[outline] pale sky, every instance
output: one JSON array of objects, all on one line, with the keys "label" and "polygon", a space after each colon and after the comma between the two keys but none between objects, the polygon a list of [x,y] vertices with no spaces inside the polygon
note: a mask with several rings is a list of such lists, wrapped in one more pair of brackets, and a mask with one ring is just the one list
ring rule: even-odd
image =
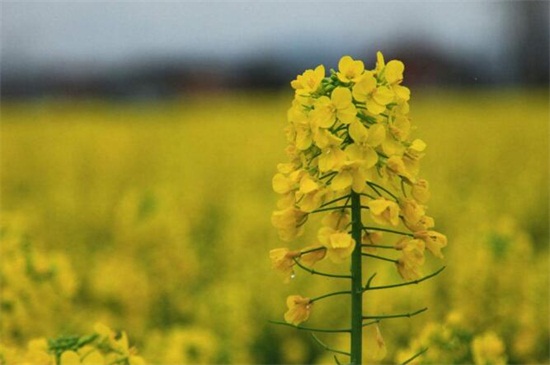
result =
[{"label": "pale sky", "polygon": [[507,51],[506,37],[510,37],[510,13],[506,2],[472,1],[329,2],[181,2],[167,1],[161,2],[129,1],[120,2],[4,1],[2,5],[2,62],[38,64],[57,62],[61,60],[95,63],[123,62],[129,59],[171,55],[197,57],[214,57],[229,61],[246,56],[264,53],[277,54],[282,58],[293,57],[303,51],[317,53],[332,60],[343,54],[377,50],[399,41],[417,40],[440,47],[447,53],[459,55],[482,55],[489,60],[501,58]]}]

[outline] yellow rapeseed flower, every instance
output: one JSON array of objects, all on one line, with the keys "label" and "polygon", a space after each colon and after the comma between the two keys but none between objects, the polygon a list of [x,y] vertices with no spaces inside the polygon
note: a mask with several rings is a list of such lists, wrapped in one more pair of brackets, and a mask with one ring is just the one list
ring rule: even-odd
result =
[{"label": "yellow rapeseed flower", "polygon": [[388,225],[397,226],[399,223],[399,215],[400,209],[398,205],[393,201],[381,197],[381,198],[371,200],[366,204],[369,208],[370,215],[373,220],[377,223],[383,225]]},{"label": "yellow rapeseed flower", "polygon": [[297,78],[291,82],[291,86],[296,90],[297,94],[301,95],[305,95],[313,93],[320,87],[322,79],[325,77],[325,69],[323,65],[318,65],[314,70],[310,69],[306,70],[302,75],[297,76]]},{"label": "yellow rapeseed flower", "polygon": [[323,128],[329,128],[338,120],[345,124],[348,124],[355,120],[357,114],[357,110],[352,101],[352,96],[349,88],[337,87],[332,92],[330,97],[324,96],[319,97],[314,104],[315,109],[312,112],[312,116],[314,125]]},{"label": "yellow rapeseed flower", "polygon": [[393,91],[388,86],[377,86],[377,81],[372,72],[366,72],[363,76],[353,87],[352,93],[354,98],[358,101],[366,103],[367,110],[371,113],[377,115],[385,111],[387,105],[393,101],[394,97]]},{"label": "yellow rapeseed flower", "polygon": [[345,83],[352,82],[357,82],[363,73],[365,68],[364,67],[364,63],[360,60],[355,60],[350,56],[343,56],[340,60],[338,64],[339,72],[337,72],[337,76],[339,80]]},{"label": "yellow rapeseed flower", "polygon": [[424,241],[428,250],[435,256],[439,258],[443,258],[443,254],[441,252],[441,248],[447,246],[447,240],[446,236],[438,232],[431,230],[422,231],[414,232],[414,237],[420,239]]},{"label": "yellow rapeseed flower", "polygon": [[295,263],[294,259],[300,256],[300,251],[292,251],[287,248],[277,248],[271,250],[269,255],[272,263],[272,268],[278,271],[283,277],[285,282],[289,281],[292,275]]},{"label": "yellow rapeseed flower", "polygon": [[417,279],[421,277],[420,267],[424,264],[425,258],[424,254],[425,244],[422,240],[405,238],[401,240],[396,244],[396,248],[401,250],[402,254],[396,265],[399,273],[402,278],[408,281]]},{"label": "yellow rapeseed flower", "polygon": [[309,298],[303,297],[299,295],[292,295],[287,298],[287,305],[288,309],[284,316],[286,322],[295,325],[305,322],[309,318],[311,310],[313,304]]},{"label": "yellow rapeseed flower", "polygon": [[505,345],[495,332],[488,332],[478,336],[476,336],[472,342],[471,347],[475,365],[501,365],[506,364]]}]

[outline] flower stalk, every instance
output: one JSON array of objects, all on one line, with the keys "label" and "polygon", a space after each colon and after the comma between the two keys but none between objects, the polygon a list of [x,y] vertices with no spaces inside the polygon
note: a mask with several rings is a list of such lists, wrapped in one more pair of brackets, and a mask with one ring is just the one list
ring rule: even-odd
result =
[{"label": "flower stalk", "polygon": [[[286,283],[294,278],[296,268],[328,280],[337,279],[349,280],[345,288],[310,298],[296,294],[288,296],[285,322],[271,322],[310,332],[314,340],[325,350],[350,357],[349,364],[360,365],[367,359],[382,360],[387,350],[378,324],[388,319],[416,316],[427,308],[415,312],[364,316],[363,311],[363,295],[366,291],[387,289],[420,283],[440,273],[442,269],[424,278],[421,273],[426,251],[442,259],[441,249],[447,244],[446,237],[433,229],[435,220],[426,214],[426,203],[430,195],[427,181],[418,177],[420,160],[426,145],[422,140],[409,138],[413,129],[408,115],[410,90],[402,85],[404,64],[396,59],[387,63],[379,52],[374,70],[365,70],[364,63],[345,55],[338,64],[338,71],[332,70],[327,78],[323,65],[306,71],[290,83],[296,94],[287,115],[289,124],[286,129],[288,162],[280,164],[272,182],[274,191],[282,195],[272,216],[272,223],[278,229],[281,240],[291,241],[301,236],[310,215],[320,215],[322,226],[317,232],[317,242],[300,249],[277,248],[270,251],[273,268],[283,275]],[[348,329],[333,329],[299,325],[309,319],[317,305],[325,305],[324,298],[350,296],[351,310]],[[363,285],[363,272],[372,265],[392,264],[406,282],[373,286],[374,274]],[[349,351],[336,350],[315,337],[314,332],[344,332],[350,334]],[[325,258],[337,265],[346,265],[349,269],[349,275],[319,271],[312,267]],[[364,337],[374,345],[365,355]],[[377,254],[379,249],[384,250],[384,255]]]},{"label": "flower stalk", "polygon": [[352,236],[356,244],[351,259],[351,348],[351,364],[361,364],[362,360],[362,334],[363,322],[362,311],[363,301],[362,278],[362,257],[361,246],[363,225],[361,218],[361,203],[359,194],[352,192],[351,201]]}]

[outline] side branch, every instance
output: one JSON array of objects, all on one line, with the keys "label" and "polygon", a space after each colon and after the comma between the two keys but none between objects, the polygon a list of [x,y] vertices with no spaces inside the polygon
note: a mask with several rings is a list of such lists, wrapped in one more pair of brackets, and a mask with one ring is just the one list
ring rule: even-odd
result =
[{"label": "side branch", "polygon": [[310,333],[310,334],[315,341],[322,347],[326,350],[332,352],[345,355],[347,356],[351,356],[351,354],[347,352],[330,348],[330,347],[323,343],[314,333]]},{"label": "side branch", "polygon": [[367,316],[363,316],[363,320],[370,319],[374,319],[379,320],[383,319],[400,318],[407,317],[409,318],[416,315],[421,313],[427,311],[427,307],[421,309],[414,312],[401,314],[387,315]]},{"label": "side branch", "polygon": [[310,212],[312,214],[326,211],[337,210],[341,210],[349,208],[352,206],[346,205],[343,206],[339,206],[322,208],[316,209]]},{"label": "side branch", "polygon": [[350,195],[346,195],[339,198],[334,199],[328,202],[322,204],[321,207],[325,207],[329,205],[340,201],[345,199],[349,199],[350,197]]},{"label": "side branch", "polygon": [[363,231],[364,230],[368,232],[370,230],[375,231],[379,231],[391,233],[408,236],[413,237],[414,237],[414,234],[406,232],[403,232],[385,228],[377,227],[363,227]]},{"label": "side branch", "polygon": [[398,200],[397,196],[387,189],[377,184],[370,181],[367,181],[367,185],[373,190],[380,196],[381,196],[380,192],[377,190],[379,189],[383,190],[385,192],[389,195],[395,200],[398,201]]},{"label": "side branch", "polygon": [[302,264],[295,258],[293,258],[293,259],[297,266],[306,271],[312,274],[329,277],[336,278],[351,279],[351,275],[346,275],[332,274],[320,272],[313,269],[307,267]]},{"label": "side branch", "polygon": [[394,263],[398,263],[398,260],[388,258],[371,254],[365,253],[364,252],[360,254],[363,256],[374,258],[379,260],[386,261]]},{"label": "side branch", "polygon": [[401,365],[405,365],[408,364],[418,357],[427,352],[428,348],[424,348],[414,355],[402,363],[401,364]]},{"label": "side branch", "polygon": [[276,321],[270,321],[272,320],[268,321],[273,324],[286,326],[295,328],[301,330],[309,331],[314,332],[338,333],[347,333],[351,332],[351,329],[329,329],[313,328],[298,326],[284,322]]},{"label": "side branch", "polygon": [[415,280],[402,283],[388,285],[376,286],[370,286],[371,281],[374,277],[374,275],[371,277],[365,286],[363,290],[363,291],[385,289],[418,284],[435,276],[442,272],[446,267],[447,266],[444,266],[435,272],[431,274]]},{"label": "side branch", "polygon": [[350,295],[351,293],[351,291],[337,291],[339,292],[334,292],[323,295],[310,299],[310,303],[333,296],[339,295],[343,295],[347,294]]}]

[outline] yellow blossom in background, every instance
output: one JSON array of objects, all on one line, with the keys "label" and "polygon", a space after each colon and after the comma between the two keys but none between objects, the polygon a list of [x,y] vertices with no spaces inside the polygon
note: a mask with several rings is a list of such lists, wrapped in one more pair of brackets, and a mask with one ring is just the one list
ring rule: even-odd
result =
[{"label": "yellow blossom in background", "polygon": [[475,365],[501,365],[506,364],[505,346],[501,339],[493,332],[487,332],[474,338],[471,346]]}]

